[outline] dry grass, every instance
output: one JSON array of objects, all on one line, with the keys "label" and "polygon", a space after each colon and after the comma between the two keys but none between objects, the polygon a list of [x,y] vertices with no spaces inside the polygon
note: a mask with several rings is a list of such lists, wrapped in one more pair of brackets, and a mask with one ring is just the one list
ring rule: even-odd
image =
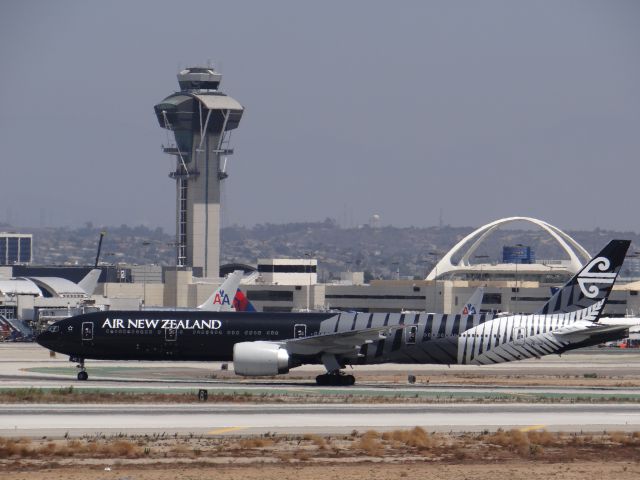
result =
[{"label": "dry grass", "polygon": [[0,458],[45,458],[58,457],[125,458],[136,458],[140,456],[140,448],[128,440],[120,439],[104,442],[81,441],[77,439],[64,441],[51,441],[35,444],[31,439],[8,439],[0,437]]},{"label": "dry grass", "polygon": [[393,446],[403,446],[415,448],[422,451],[430,449],[434,446],[434,438],[428,434],[425,430],[420,427],[416,427],[411,430],[396,430],[389,432],[382,433],[382,440],[394,442]]},{"label": "dry grass", "polygon": [[485,436],[484,441],[490,444],[498,445],[509,449],[513,451],[517,451],[520,454],[524,454],[529,451],[530,440],[527,434],[519,430],[512,429],[508,431],[498,430],[496,433]]},{"label": "dry grass", "polygon": [[385,450],[383,443],[380,441],[381,435],[378,431],[369,430],[362,435],[358,440],[352,443],[352,449],[358,450],[370,456],[381,456]]},{"label": "dry grass", "polygon": [[307,434],[303,436],[303,440],[309,442],[310,442],[320,449],[322,450],[327,448],[327,442],[323,436],[317,435]]},{"label": "dry grass", "polygon": [[[430,392],[419,391],[407,393],[374,393],[355,390],[349,392],[339,391],[331,392],[321,391],[315,392],[311,390],[305,392],[285,393],[255,392],[243,390],[236,391],[209,391],[207,403],[285,403],[283,402],[332,404],[339,403],[360,404],[365,403],[384,404],[401,402],[433,404],[444,403],[473,403],[479,401],[495,403],[513,402],[542,403],[574,403],[578,397],[570,395],[556,397],[543,394],[532,394],[527,396],[507,394],[489,394],[479,393],[473,396],[459,396],[451,394],[434,394]],[[114,392],[86,389],[78,390],[71,386],[59,389],[36,388],[8,389],[0,391],[0,403],[109,403],[113,404],[130,403],[151,403],[174,404],[199,403],[197,391],[169,393],[147,392]],[[589,398],[580,397],[580,401],[588,401],[594,403],[639,403],[640,396],[612,394],[610,395],[595,395]]]},{"label": "dry grass", "polygon": [[245,439],[241,439],[238,444],[240,449],[253,449],[269,447],[274,445],[274,440],[267,438],[247,438]]},{"label": "dry grass", "polygon": [[342,436],[322,436],[318,435],[284,436],[269,435],[248,437],[170,436],[165,435],[143,436],[86,437],[54,440],[46,439],[0,438],[0,468],[12,463],[60,459],[81,462],[85,459],[119,459],[133,461],[140,459],[174,459],[191,462],[223,461],[241,457],[245,461],[263,462],[363,461],[372,457],[402,461],[405,457],[415,461],[417,456],[433,462],[463,463],[506,462],[515,460],[560,462],[614,460],[640,463],[640,432],[616,432],[593,434],[573,434],[512,430],[481,434],[434,434],[417,427],[409,430],[397,430],[381,433],[374,430]]},{"label": "dry grass", "polygon": [[[4,390],[0,392],[0,403],[91,403],[111,403],[115,404],[128,403],[199,403],[197,391],[172,393],[138,392],[114,392],[83,390],[77,390],[72,386],[59,389],[28,388]],[[281,395],[260,393],[254,394],[247,392],[209,392],[208,403],[245,403],[249,402],[280,403],[285,401]]]}]

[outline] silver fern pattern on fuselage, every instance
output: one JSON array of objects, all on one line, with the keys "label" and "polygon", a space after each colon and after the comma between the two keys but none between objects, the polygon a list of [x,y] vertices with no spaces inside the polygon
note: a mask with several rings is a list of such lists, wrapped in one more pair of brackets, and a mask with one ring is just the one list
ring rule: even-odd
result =
[{"label": "silver fern pattern on fuselage", "polygon": [[491,315],[458,315],[415,313],[341,313],[321,322],[320,334],[325,334],[350,331],[375,327],[405,325],[405,329],[397,330],[387,338],[364,345],[354,351],[353,355],[341,357],[347,363],[362,364],[397,363],[454,364],[487,364],[507,362],[562,352],[567,349],[569,342],[559,338],[553,333],[580,321],[596,322],[606,300],[602,300],[588,308],[569,313],[549,315],[514,315],[495,318]]},{"label": "silver fern pattern on fuselage", "polygon": [[476,364],[480,365],[506,362],[542,356],[561,352],[566,349],[570,342],[562,339],[554,333],[580,321],[596,322],[605,303],[604,299],[585,309],[567,313],[548,315],[515,315],[494,319],[472,328],[462,333],[458,340],[458,364]]},{"label": "silver fern pattern on fuselage", "polygon": [[[356,350],[352,356],[342,356],[346,363],[370,364],[387,363],[411,363],[456,364],[458,356],[458,338],[460,333],[492,319],[494,315],[486,314],[470,315],[414,313],[341,313],[321,322],[320,334],[334,333],[386,326],[407,325],[404,329],[395,331],[395,333],[385,339],[366,344]],[[413,335],[415,343],[408,342]]]}]

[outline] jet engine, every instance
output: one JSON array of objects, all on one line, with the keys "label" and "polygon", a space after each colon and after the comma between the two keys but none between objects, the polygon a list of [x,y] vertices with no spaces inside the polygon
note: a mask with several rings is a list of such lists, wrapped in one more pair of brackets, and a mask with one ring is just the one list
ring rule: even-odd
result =
[{"label": "jet engine", "polygon": [[288,373],[290,367],[289,356],[288,352],[279,345],[273,343],[256,341],[257,342],[242,342],[234,344],[233,355],[234,370],[236,374],[246,376],[267,376]]}]

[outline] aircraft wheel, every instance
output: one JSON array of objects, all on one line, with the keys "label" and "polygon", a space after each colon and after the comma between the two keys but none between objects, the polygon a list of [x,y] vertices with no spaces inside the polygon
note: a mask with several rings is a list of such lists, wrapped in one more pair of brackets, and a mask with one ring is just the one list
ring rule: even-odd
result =
[{"label": "aircraft wheel", "polygon": [[335,374],[324,374],[316,377],[316,381],[317,385],[322,386],[350,386],[355,384],[355,378],[353,375]]},{"label": "aircraft wheel", "polygon": [[88,373],[85,371],[79,371],[77,375],[77,379],[80,381],[84,381],[88,380]]},{"label": "aircraft wheel", "polygon": [[355,377],[352,375],[345,375],[342,379],[343,385],[347,386],[351,386],[355,384]]}]

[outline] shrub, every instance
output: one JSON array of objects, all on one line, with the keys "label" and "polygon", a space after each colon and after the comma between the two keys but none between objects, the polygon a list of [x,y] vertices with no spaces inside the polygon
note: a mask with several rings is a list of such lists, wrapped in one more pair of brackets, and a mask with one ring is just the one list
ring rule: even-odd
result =
[{"label": "shrub", "polygon": [[431,448],[433,445],[433,439],[425,430],[420,427],[416,427],[411,430],[397,430],[386,432],[382,435],[383,439],[388,441],[392,440],[403,444],[409,447],[413,447],[422,450]]}]

